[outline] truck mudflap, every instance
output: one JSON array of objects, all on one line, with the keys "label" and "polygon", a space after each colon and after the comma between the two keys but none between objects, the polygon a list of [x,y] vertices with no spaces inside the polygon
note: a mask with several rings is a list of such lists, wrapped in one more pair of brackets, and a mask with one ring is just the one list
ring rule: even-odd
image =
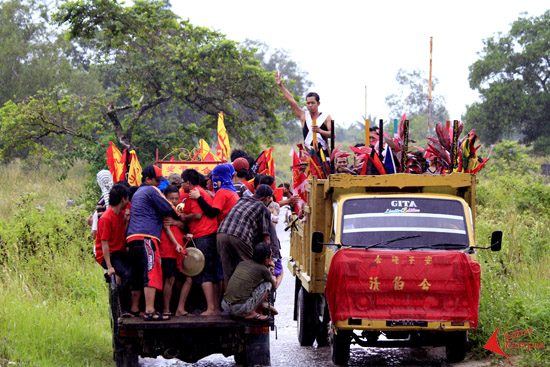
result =
[{"label": "truck mudflap", "polygon": [[[479,264],[468,257],[465,253],[457,251],[404,251],[352,249],[344,249],[337,252],[332,259],[326,285],[326,297],[333,325],[341,325],[342,321],[357,320],[359,325],[363,324],[360,320],[384,320],[391,323],[385,327],[377,322],[376,329],[391,329],[402,322],[404,326],[423,328],[423,326],[412,326],[419,321],[446,321],[452,323],[466,323],[473,328],[477,328],[481,269]],[[429,325],[436,325],[440,323],[426,323],[425,327],[429,329]],[[391,321],[397,322],[394,327]]]}]

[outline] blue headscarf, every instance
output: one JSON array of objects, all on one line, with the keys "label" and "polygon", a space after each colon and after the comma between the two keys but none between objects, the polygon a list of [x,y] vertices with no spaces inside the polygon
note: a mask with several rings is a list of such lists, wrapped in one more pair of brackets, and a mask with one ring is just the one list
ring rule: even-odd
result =
[{"label": "blue headscarf", "polygon": [[232,178],[235,172],[234,168],[232,164],[219,164],[212,170],[212,174],[211,178],[214,189],[214,192],[216,192],[220,189],[226,189],[231,191],[236,192],[236,190],[232,182]]}]

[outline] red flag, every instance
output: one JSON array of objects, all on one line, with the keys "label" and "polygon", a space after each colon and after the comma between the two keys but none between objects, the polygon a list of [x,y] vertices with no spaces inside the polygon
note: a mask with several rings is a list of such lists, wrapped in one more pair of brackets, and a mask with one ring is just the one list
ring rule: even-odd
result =
[{"label": "red flag", "polygon": [[109,146],[106,155],[107,163],[109,170],[112,175],[113,179],[113,184],[119,181],[125,179],[126,171],[126,150],[124,150],[124,157],[120,152],[118,148],[109,140]]},{"label": "red flag", "polygon": [[[257,159],[255,164],[251,169],[259,174],[269,175],[270,176],[275,177],[274,161],[272,153],[273,147],[263,151]],[[275,189],[276,187],[275,180],[272,185],[272,188]]]},{"label": "red flag", "polygon": [[293,176],[292,180],[293,184],[293,193],[297,195],[301,198],[301,202],[295,205],[295,212],[299,212],[300,208],[307,200],[307,193],[306,189],[307,183],[307,177],[301,168],[303,167],[300,160],[294,149],[291,149],[290,154],[293,158],[293,164],[292,168]]}]

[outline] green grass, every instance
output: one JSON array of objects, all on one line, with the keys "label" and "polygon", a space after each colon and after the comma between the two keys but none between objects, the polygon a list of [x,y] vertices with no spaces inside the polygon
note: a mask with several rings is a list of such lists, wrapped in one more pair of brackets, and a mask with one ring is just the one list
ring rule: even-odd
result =
[{"label": "green grass", "polygon": [[[14,361],[18,366],[113,366],[107,288],[102,276],[102,271],[91,255],[92,241],[85,220],[90,210],[78,205],[67,208],[65,201],[70,197],[80,202],[82,197],[95,198],[94,185],[88,185],[86,167],[82,162],[67,171],[66,180],[58,169],[42,167],[31,170],[14,163],[0,167],[0,209],[0,350],[0,366]],[[478,209],[476,236],[479,246],[488,246],[491,231],[501,229],[504,233],[503,249],[499,252],[478,251],[482,271],[479,328],[471,337],[471,357],[476,358],[491,358],[498,364],[505,359],[482,348],[499,324],[499,344],[504,347],[503,331],[534,328],[534,335],[517,338],[519,342],[548,342],[550,338],[550,220],[550,188],[546,179],[539,176],[537,168],[545,158],[534,159],[522,154],[510,154],[522,147],[506,142],[495,149],[491,163],[481,172],[477,189]],[[520,350],[504,349],[506,353],[515,357],[513,364],[524,366],[550,366],[550,357],[546,350]],[[288,155],[292,145],[281,145],[274,148],[277,182],[290,181],[292,158]]]}]

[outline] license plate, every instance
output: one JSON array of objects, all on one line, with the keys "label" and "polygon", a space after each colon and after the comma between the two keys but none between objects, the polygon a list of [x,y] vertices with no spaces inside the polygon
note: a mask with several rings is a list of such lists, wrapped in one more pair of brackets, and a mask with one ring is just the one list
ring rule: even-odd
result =
[{"label": "license plate", "polygon": [[427,321],[417,321],[407,320],[404,320],[400,321],[386,321],[386,326],[389,327],[399,327],[406,326],[423,327],[427,327],[428,324]]}]

